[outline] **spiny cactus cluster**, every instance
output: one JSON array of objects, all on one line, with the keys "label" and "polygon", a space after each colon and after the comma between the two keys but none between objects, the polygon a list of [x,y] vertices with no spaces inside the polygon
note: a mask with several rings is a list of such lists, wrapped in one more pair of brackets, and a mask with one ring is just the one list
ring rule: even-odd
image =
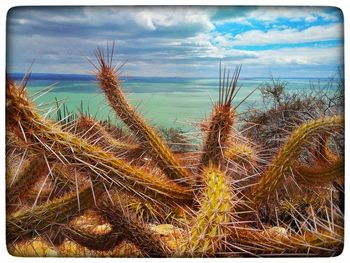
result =
[{"label": "spiny cactus cluster", "polygon": [[[237,115],[232,103],[238,91],[237,87],[241,67],[237,67],[232,76],[220,67],[219,101],[214,105],[212,114],[202,125],[203,144],[200,151],[173,153],[157,131],[128,102],[122,88],[118,68],[113,65],[113,47],[112,52],[97,50],[96,76],[100,86],[116,115],[130,131],[127,135],[113,132],[113,125],[100,122],[84,114],[56,122],[39,112],[34,102],[35,98],[29,98],[26,87],[29,75],[19,84],[7,78],[6,84],[7,174],[7,210],[6,231],[8,251],[13,255],[26,256],[201,257],[278,256],[333,256],[341,253],[343,245],[343,212],[341,208],[341,187],[344,177],[344,157],[332,148],[332,138],[344,130],[344,116],[325,116],[305,122],[286,137],[283,145],[274,155],[272,149],[264,149],[235,130]],[[266,152],[273,158],[263,158]],[[307,163],[302,155],[309,155]]]}]

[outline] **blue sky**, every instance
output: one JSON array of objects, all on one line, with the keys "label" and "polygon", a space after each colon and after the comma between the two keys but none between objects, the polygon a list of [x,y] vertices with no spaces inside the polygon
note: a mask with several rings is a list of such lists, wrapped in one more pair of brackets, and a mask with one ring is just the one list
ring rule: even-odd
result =
[{"label": "blue sky", "polygon": [[339,9],[327,7],[159,7],[20,7],[9,10],[7,21],[7,72],[24,72],[35,58],[33,72],[52,73],[75,73],[86,74],[91,72],[93,68],[83,56],[92,57],[97,46],[105,47],[107,42],[116,41],[116,61],[127,61],[123,71],[125,75],[138,76],[217,77],[220,59],[228,68],[242,63],[242,77],[306,77],[315,78],[333,76],[339,67],[343,67],[343,16]]}]

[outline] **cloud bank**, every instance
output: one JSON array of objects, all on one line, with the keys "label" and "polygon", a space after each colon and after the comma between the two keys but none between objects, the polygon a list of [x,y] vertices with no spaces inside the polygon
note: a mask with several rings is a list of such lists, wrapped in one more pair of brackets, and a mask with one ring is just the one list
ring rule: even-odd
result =
[{"label": "cloud bank", "polygon": [[343,65],[343,17],[341,11],[335,8],[296,7],[133,7],[20,7],[9,10],[7,21],[7,71],[12,72],[24,72],[35,58],[33,72],[76,73],[89,73],[93,69],[84,56],[93,57],[93,52],[97,46],[105,47],[107,42],[115,41],[117,49],[117,60],[122,61],[129,60],[124,69],[125,74],[137,76],[169,76],[216,77],[220,59],[228,66],[243,64],[242,76],[268,76],[272,74],[284,77],[324,77],[332,74]]}]

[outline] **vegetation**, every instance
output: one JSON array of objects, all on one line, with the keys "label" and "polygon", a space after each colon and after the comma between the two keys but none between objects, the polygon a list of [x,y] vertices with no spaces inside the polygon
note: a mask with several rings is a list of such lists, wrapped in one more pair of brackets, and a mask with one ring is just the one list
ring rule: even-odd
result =
[{"label": "vegetation", "polygon": [[344,118],[343,113],[342,80],[338,82],[338,92],[301,95],[286,93],[285,84],[274,80],[260,88],[265,102],[262,109],[252,109],[239,117],[232,103],[236,95],[241,67],[237,67],[232,76],[220,66],[219,100],[213,107],[212,114],[202,124],[203,145],[193,145],[183,132],[173,129],[166,130],[153,128],[126,100],[119,77],[119,67],[113,65],[113,48],[105,55],[101,49],[96,51],[97,61],[94,65],[99,84],[116,116],[126,125],[127,132],[107,122],[99,122],[82,110],[79,114],[71,114],[65,107],[57,109],[58,120],[54,121],[39,113],[33,98],[29,98],[26,91],[27,75],[19,85],[7,78],[6,84],[7,186],[7,215],[6,226],[7,246],[10,253],[19,256],[174,257],[231,257],[254,256],[335,256],[342,252],[343,245],[344,162],[343,145]]}]

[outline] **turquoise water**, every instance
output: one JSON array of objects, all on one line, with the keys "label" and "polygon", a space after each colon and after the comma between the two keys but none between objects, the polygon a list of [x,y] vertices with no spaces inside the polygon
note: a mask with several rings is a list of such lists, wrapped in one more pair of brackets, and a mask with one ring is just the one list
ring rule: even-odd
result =
[{"label": "turquoise water", "polygon": [[[138,107],[139,112],[148,120],[153,124],[166,127],[178,127],[189,131],[194,124],[209,115],[213,104],[218,98],[218,79],[190,79],[168,78],[130,78],[121,85],[129,100],[133,105]],[[79,111],[82,101],[85,110],[89,109],[90,114],[101,120],[105,120],[109,118],[114,122],[116,121],[115,115],[109,106],[103,94],[100,90],[96,81],[88,79],[78,79],[76,80],[60,78],[59,81],[52,79],[32,79],[29,82],[28,86],[29,94],[33,94],[53,84],[55,84],[49,92],[36,99],[36,104],[46,104],[42,107],[52,108],[55,107],[55,99],[64,102],[70,111]],[[258,79],[244,79],[239,81],[240,90],[235,99],[233,104],[237,105],[251,92],[255,89],[263,82],[268,80]],[[256,90],[238,108],[238,112],[246,111],[250,107],[261,107],[262,101],[260,91]],[[291,92],[304,89],[310,89],[310,81],[307,79],[288,79],[280,81],[288,81],[287,90]]]}]

